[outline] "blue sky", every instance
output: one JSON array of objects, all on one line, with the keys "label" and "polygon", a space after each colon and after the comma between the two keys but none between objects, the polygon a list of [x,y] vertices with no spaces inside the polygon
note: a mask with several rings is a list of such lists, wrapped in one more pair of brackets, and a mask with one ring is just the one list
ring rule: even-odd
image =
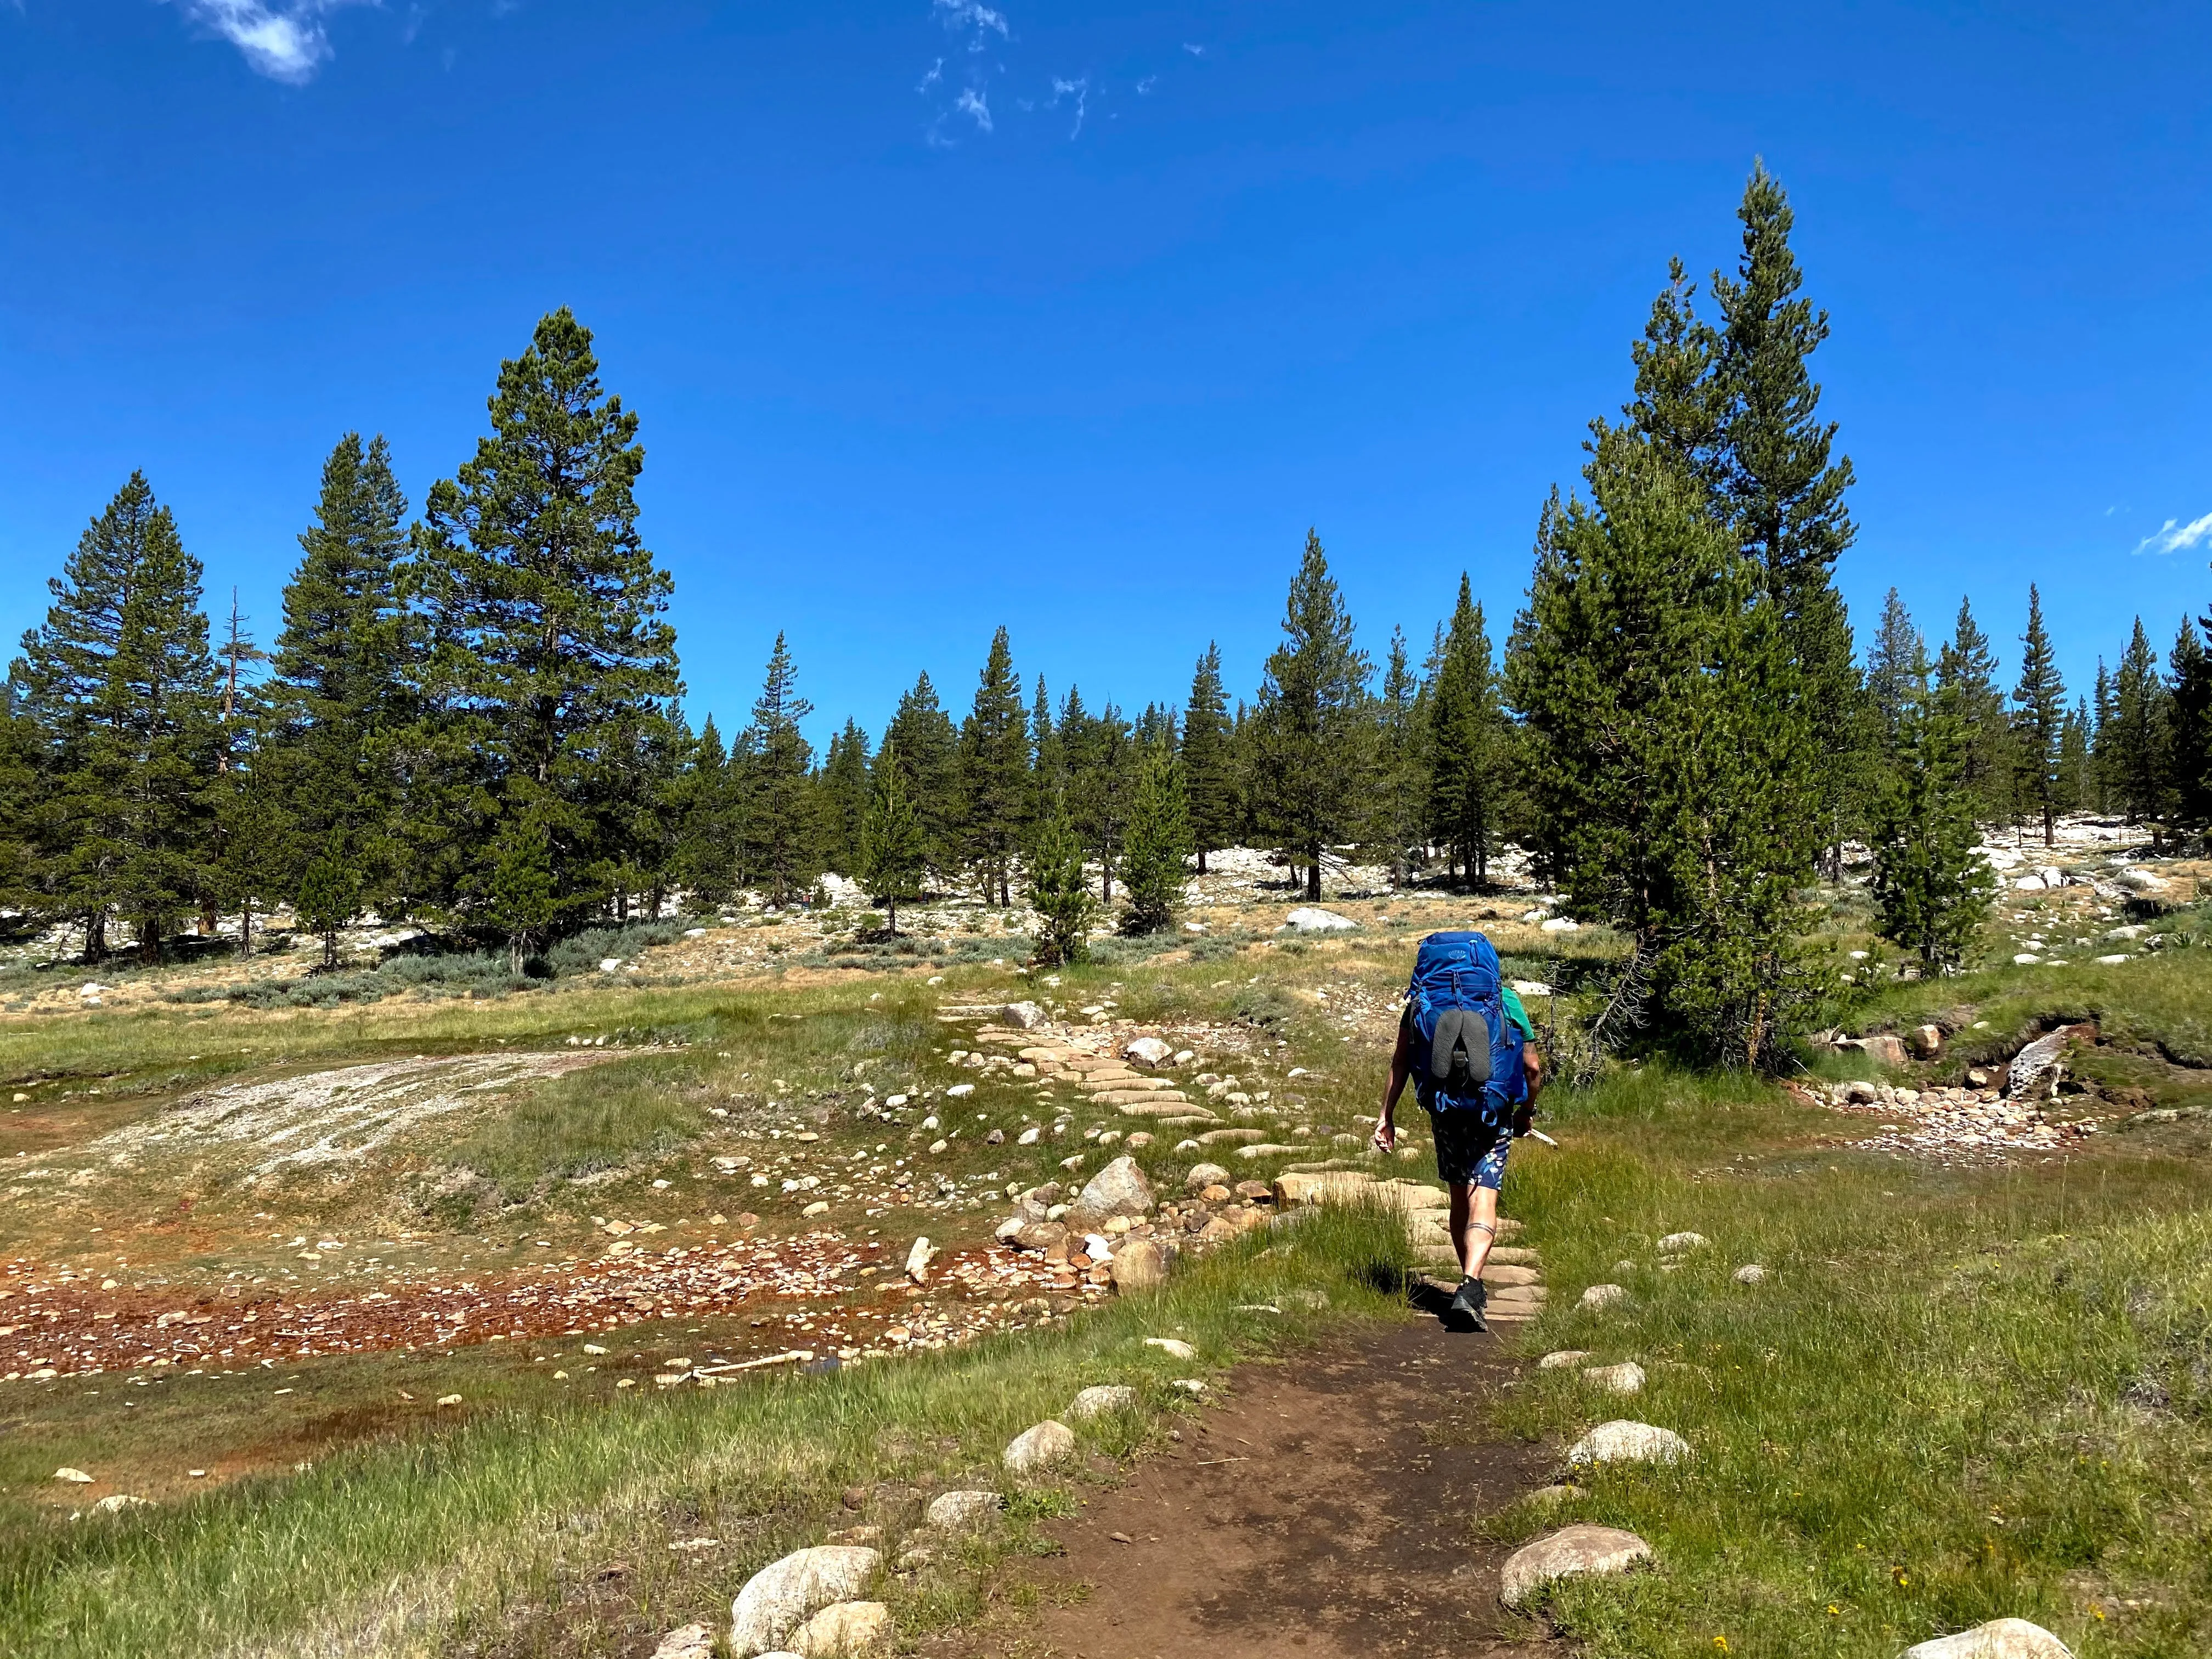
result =
[{"label": "blue sky", "polygon": [[820,736],[848,710],[874,732],[919,668],[963,707],[994,625],[1010,626],[1019,669],[1131,706],[1184,693],[1194,655],[1218,637],[1237,690],[1255,682],[1307,526],[1318,526],[1371,650],[1397,622],[1423,642],[1467,568],[1501,634],[1522,592],[1536,512],[1553,482],[1571,482],[1585,422],[1626,396],[1628,348],[1674,252],[1701,274],[1734,257],[1732,208],[1756,154],[1792,191],[1809,291],[1834,319],[1817,367],[1857,472],[1858,544],[1839,574],[1863,635],[1893,582],[1933,631],[1969,592],[2013,669],[2028,581],[2039,581],[2072,683],[2117,654],[2138,611],[2160,645],[2212,599],[2211,11],[2201,4],[1709,6],[1250,3],[1084,5],[958,0],[780,8],[686,0],[0,0],[0,628],[20,634],[79,530],[136,465],[173,507],[218,604],[235,583],[265,641],[325,453],[348,428],[388,434],[411,500],[469,454],[496,368],[562,302],[597,331],[606,380],[643,418],[645,532],[672,572],[691,708],[740,724],[776,629],[788,629]]}]

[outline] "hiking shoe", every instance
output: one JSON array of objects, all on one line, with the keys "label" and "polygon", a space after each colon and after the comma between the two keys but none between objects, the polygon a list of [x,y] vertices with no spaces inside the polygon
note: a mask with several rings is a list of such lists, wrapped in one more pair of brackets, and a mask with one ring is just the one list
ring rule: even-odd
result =
[{"label": "hiking shoe", "polygon": [[1464,1279],[1452,1298],[1446,1316],[1455,1328],[1486,1333],[1488,1328],[1485,1316],[1486,1290],[1480,1279],[1469,1277]]}]

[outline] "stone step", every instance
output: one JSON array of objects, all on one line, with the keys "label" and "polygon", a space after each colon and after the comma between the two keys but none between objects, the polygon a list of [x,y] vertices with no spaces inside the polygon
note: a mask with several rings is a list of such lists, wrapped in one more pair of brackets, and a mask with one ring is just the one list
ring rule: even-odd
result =
[{"label": "stone step", "polygon": [[1171,1090],[1142,1090],[1117,1088],[1090,1093],[1088,1098],[1094,1104],[1122,1107],[1150,1103],[1159,1107],[1190,1110],[1205,1110],[1182,1095]]}]

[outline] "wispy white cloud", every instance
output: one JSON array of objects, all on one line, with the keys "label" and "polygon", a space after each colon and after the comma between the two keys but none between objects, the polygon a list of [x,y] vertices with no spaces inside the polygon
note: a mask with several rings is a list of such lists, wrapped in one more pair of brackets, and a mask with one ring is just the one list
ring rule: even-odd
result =
[{"label": "wispy white cloud", "polygon": [[235,45],[255,71],[288,84],[305,84],[332,54],[324,19],[346,4],[374,3],[375,0],[173,0],[189,19]]},{"label": "wispy white cloud", "polygon": [[916,92],[926,92],[942,79],[944,59],[940,57],[935,59],[917,86]]},{"label": "wispy white cloud", "polygon": [[2212,513],[2185,525],[2174,520],[2168,519],[2160,530],[2140,543],[2135,551],[2138,554],[2148,552],[2162,555],[2197,548],[2212,541]]},{"label": "wispy white cloud", "polygon": [[1182,49],[1194,57],[1203,58],[1206,54],[1206,47],[1199,44],[1184,42]]},{"label": "wispy white cloud", "polygon": [[1158,74],[1139,79],[1135,85],[1135,90],[1139,96],[1148,95],[1159,79]]},{"label": "wispy white cloud", "polygon": [[985,49],[985,35],[995,32],[1001,39],[1010,38],[1007,22],[1004,14],[975,0],[933,0],[933,11],[947,29],[955,32],[972,31],[969,50],[978,53]]},{"label": "wispy white cloud", "polygon": [[985,96],[975,88],[963,88],[956,101],[956,109],[971,117],[981,132],[988,134],[993,131],[993,122]]},{"label": "wispy white cloud", "polygon": [[1087,104],[1088,76],[1073,81],[1056,77],[1052,82],[1053,94],[1052,107],[1058,108],[1063,98],[1073,99],[1074,106],[1073,123],[1069,134],[1071,139],[1079,136],[1084,122]]}]

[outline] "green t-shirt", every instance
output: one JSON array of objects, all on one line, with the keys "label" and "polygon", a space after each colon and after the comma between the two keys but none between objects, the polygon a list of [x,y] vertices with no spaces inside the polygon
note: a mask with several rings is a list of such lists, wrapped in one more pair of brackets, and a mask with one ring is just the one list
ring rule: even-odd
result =
[{"label": "green t-shirt", "polygon": [[1509,1024],[1519,1031],[1523,1042],[1533,1042],[1534,1035],[1532,1024],[1518,994],[1510,986],[1503,986],[1500,990],[1504,1015]]}]

